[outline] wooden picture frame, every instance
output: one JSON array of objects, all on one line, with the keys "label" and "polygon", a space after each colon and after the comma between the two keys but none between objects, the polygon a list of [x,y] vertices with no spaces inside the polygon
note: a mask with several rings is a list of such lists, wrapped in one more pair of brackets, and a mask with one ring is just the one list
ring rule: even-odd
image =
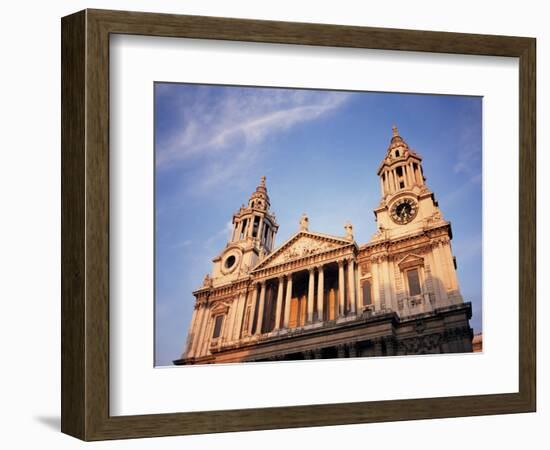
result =
[{"label": "wooden picture frame", "polygon": [[[344,26],[99,10],[86,10],[62,18],[62,283],[62,432],[86,440],[130,438],[406,420],[526,412],[535,411],[536,405],[536,180],[535,67],[536,39],[528,38]],[[519,57],[519,119],[520,129],[519,150],[520,185],[519,192],[519,392],[514,393],[264,408],[255,409],[124,416],[109,416],[109,35],[118,33],[139,35],[308,45],[512,57]]]}]

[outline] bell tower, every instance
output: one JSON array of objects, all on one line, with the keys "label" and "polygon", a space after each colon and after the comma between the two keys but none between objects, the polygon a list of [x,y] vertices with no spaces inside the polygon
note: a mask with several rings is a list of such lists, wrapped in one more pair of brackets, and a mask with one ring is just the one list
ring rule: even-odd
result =
[{"label": "bell tower", "polygon": [[270,200],[267,192],[266,177],[262,176],[259,184],[256,189],[251,195],[246,206],[243,204],[238,211],[233,214],[232,223],[233,227],[230,239],[222,253],[213,259],[214,265],[211,280],[214,286],[235,280],[242,276],[247,276],[250,271],[259,261],[272,252],[278,227],[275,216],[270,210]]},{"label": "bell tower", "polygon": [[373,282],[378,286],[378,291],[373,294],[379,303],[381,309],[390,308],[405,316],[421,313],[452,304],[459,304],[463,302],[456,273],[456,261],[452,253],[451,244],[452,234],[450,222],[444,220],[441,211],[433,193],[427,186],[422,167],[422,157],[406,143],[394,125],[392,129],[392,137],[384,158],[377,171],[380,181],[382,195],[379,205],[374,211],[378,230],[368,243],[371,270],[377,274]]},{"label": "bell tower", "polygon": [[378,169],[377,174],[379,176],[382,196],[379,206],[374,210],[379,230],[383,230],[389,237],[411,232],[422,227],[423,222],[430,217],[436,216],[441,217],[441,213],[432,191],[427,187],[422,166],[422,157],[406,143],[399,133],[397,127],[392,126],[392,137],[385,156]]}]

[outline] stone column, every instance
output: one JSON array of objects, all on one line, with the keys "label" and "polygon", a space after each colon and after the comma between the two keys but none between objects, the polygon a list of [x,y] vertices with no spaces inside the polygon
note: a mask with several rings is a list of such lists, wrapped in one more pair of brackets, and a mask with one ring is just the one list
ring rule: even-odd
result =
[{"label": "stone column", "polygon": [[224,333],[220,335],[223,337],[225,341],[231,341],[232,337],[233,325],[235,320],[238,300],[238,297],[233,299],[231,303],[229,311],[224,320],[223,327]]},{"label": "stone column", "polygon": [[318,321],[324,321],[324,311],[323,313],[324,305],[324,266],[322,265],[318,267],[318,284],[317,303]]},{"label": "stone column", "polygon": [[254,227],[255,216],[253,215],[252,214],[248,220],[247,227],[247,234],[246,232],[247,237],[252,237],[252,234]]},{"label": "stone column", "polygon": [[252,299],[249,319],[248,328],[249,326],[248,332],[249,336],[254,334],[254,328],[253,330],[255,312],[258,299],[258,283],[254,283],[253,286]]},{"label": "stone column", "polygon": [[439,252],[443,266],[445,274],[445,286],[448,291],[456,290],[457,286],[457,283],[455,283],[455,278],[456,274],[454,269],[452,255],[450,249],[450,244],[447,242],[441,242],[439,246]]},{"label": "stone column", "polygon": [[258,310],[258,318],[256,330],[255,334],[262,334],[263,317],[264,313],[265,294],[266,286],[266,282],[265,280],[261,282],[261,287]]},{"label": "stone column", "polygon": [[289,326],[290,312],[290,308],[292,293],[292,274],[288,274],[287,277],[286,298],[285,298],[284,321],[284,325],[283,323],[284,328],[288,328]]},{"label": "stone column", "polygon": [[441,250],[442,246],[441,242],[435,242],[433,248],[433,253],[434,263],[433,268],[439,281],[440,291],[442,299],[446,302],[448,301],[448,283],[446,266],[445,262],[444,257]]},{"label": "stone column", "polygon": [[257,234],[257,238],[260,243],[262,242],[262,238],[263,228],[264,221],[262,217],[260,217]]},{"label": "stone column", "polygon": [[197,330],[197,337],[193,352],[193,356],[198,356],[201,354],[202,344],[203,338],[205,333],[205,329],[207,324],[207,308],[203,303],[200,307],[201,311],[200,312],[200,319],[199,326]]},{"label": "stone column", "polygon": [[276,308],[275,329],[278,330],[281,326],[281,314],[283,294],[284,284],[284,278],[285,277],[281,276],[278,278],[279,284],[278,282],[278,287],[276,304]]},{"label": "stone column", "polygon": [[207,354],[209,349],[209,345],[211,336],[211,328],[212,322],[208,309],[205,313],[205,323],[201,340],[201,347],[198,356],[202,356]]},{"label": "stone column", "polygon": [[346,357],[345,350],[345,344],[341,344],[337,345],[337,357],[340,358],[344,358]]},{"label": "stone column", "polygon": [[450,242],[448,242],[443,245],[443,252],[446,259],[448,268],[450,285],[450,289],[454,290],[458,290],[458,281],[456,271],[454,264],[451,246]]},{"label": "stone column", "polygon": [[344,266],[344,260],[338,260],[339,276],[338,286],[339,306],[339,317],[343,317],[345,314],[345,289]]},{"label": "stone column", "polygon": [[266,240],[266,247],[270,249],[272,248],[272,245],[273,233],[271,229],[271,227],[268,231],[268,232]]},{"label": "stone column", "polygon": [[348,262],[347,272],[348,270],[348,291],[350,306],[350,311],[352,315],[356,313],[356,301],[355,290],[356,286],[355,279],[355,264],[353,259],[350,259]]},{"label": "stone column", "polygon": [[384,284],[385,298],[386,308],[390,308],[396,312],[396,305],[394,305],[393,297],[392,292],[392,280],[389,261],[387,256],[383,259],[382,265],[384,280]]},{"label": "stone column", "polygon": [[433,242],[432,247],[432,251],[428,253],[428,260],[429,260],[432,278],[432,286],[436,295],[436,303],[435,307],[446,306],[448,305],[448,298],[441,274],[441,269],[440,264],[436,251],[438,244]]},{"label": "stone column", "polygon": [[363,303],[363,294],[360,283],[359,270],[360,269],[359,265],[355,265],[354,278],[356,293],[357,306],[357,310],[358,314],[362,313],[364,304]]},{"label": "stone column", "polygon": [[194,308],[191,323],[191,327],[190,332],[188,335],[188,341],[190,337],[192,339],[187,342],[185,352],[185,357],[190,357],[194,348],[197,337],[198,320],[200,315],[200,309],[198,305],[195,305]]},{"label": "stone column", "polygon": [[236,307],[237,307],[235,320],[234,322],[232,334],[234,339],[240,339],[240,333],[242,326],[242,322],[244,317],[244,313],[245,309],[247,296],[246,293],[241,293],[238,300]]},{"label": "stone column", "polygon": [[380,288],[379,284],[381,280],[380,281],[379,274],[379,266],[377,261],[371,259],[372,288],[371,294],[372,298],[372,303],[374,306],[375,311],[379,311],[382,309],[380,295]]},{"label": "stone column", "polygon": [[314,300],[314,290],[315,272],[315,268],[309,268],[309,283],[308,287],[307,308],[307,323],[312,323],[313,321]]},{"label": "stone column", "polygon": [[420,170],[420,166],[418,164],[415,171],[417,182],[420,187],[423,184],[422,179],[422,175]]}]

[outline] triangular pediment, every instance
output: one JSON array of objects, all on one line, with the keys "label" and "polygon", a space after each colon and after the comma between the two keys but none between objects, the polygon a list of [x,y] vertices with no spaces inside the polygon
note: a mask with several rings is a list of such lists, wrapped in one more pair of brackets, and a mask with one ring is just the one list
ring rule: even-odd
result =
[{"label": "triangular pediment", "polygon": [[292,260],[295,260],[354,244],[354,242],[345,238],[306,231],[300,231],[294,235],[284,243],[270,255],[258,264],[253,270],[257,270],[282,264]]},{"label": "triangular pediment", "polygon": [[409,254],[403,258],[398,262],[398,266],[402,269],[409,267],[418,266],[423,266],[424,264],[424,258],[418,255],[414,254]]}]

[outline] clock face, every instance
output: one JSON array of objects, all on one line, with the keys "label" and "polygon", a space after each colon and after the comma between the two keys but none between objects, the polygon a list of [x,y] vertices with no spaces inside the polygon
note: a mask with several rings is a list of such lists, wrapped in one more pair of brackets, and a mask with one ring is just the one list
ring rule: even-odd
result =
[{"label": "clock face", "polygon": [[410,222],[414,219],[416,215],[418,210],[418,206],[416,202],[411,198],[405,198],[397,201],[393,204],[390,210],[390,215],[393,221],[398,224],[405,224]]}]

